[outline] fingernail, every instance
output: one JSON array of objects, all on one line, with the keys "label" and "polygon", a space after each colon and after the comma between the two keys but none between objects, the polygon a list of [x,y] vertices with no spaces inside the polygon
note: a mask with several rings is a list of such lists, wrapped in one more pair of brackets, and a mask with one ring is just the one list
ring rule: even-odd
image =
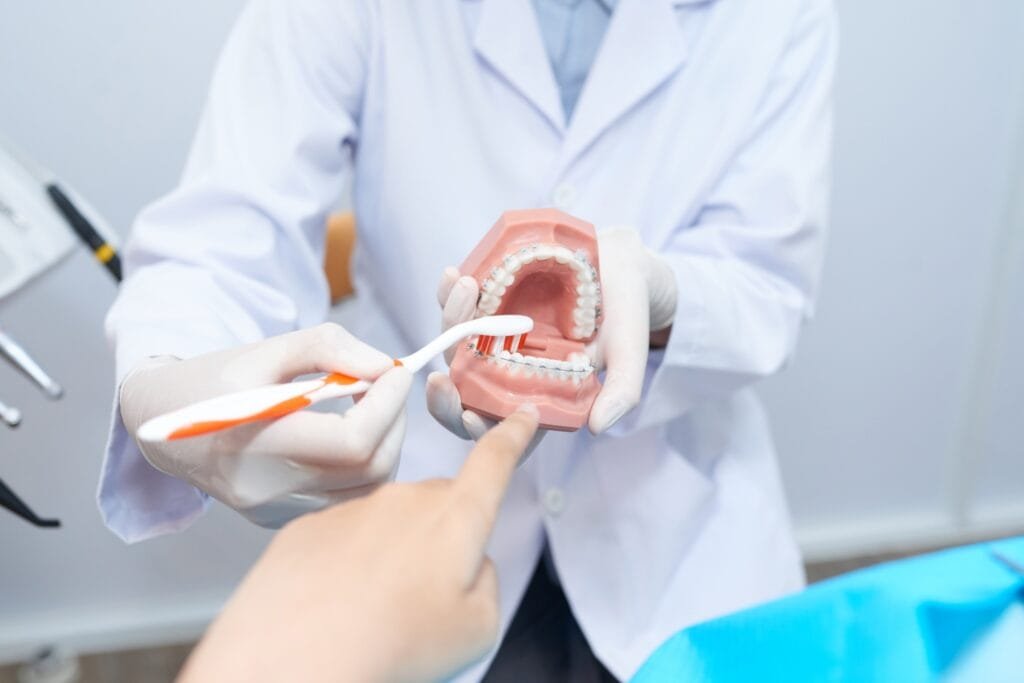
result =
[{"label": "fingernail", "polygon": [[539,419],[539,410],[535,404],[531,402],[521,403],[517,408],[517,412],[527,414],[535,418],[535,419]]}]

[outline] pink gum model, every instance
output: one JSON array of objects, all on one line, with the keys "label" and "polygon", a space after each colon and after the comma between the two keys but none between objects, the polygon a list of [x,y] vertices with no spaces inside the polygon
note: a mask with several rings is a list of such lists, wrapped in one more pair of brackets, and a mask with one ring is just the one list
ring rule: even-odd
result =
[{"label": "pink gum model", "polygon": [[512,413],[521,403],[532,402],[539,408],[541,427],[572,432],[584,425],[600,387],[593,367],[583,348],[594,337],[601,322],[600,280],[596,235],[592,225],[555,209],[506,211],[463,263],[459,272],[474,277],[482,289],[476,315],[521,314],[534,318],[534,330],[523,338],[476,337],[458,348],[449,372],[466,408],[498,420]]}]

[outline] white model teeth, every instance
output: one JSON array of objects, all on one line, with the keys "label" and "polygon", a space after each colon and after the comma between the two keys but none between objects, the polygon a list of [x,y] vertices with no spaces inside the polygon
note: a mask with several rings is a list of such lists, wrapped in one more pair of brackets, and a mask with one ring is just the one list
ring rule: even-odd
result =
[{"label": "white model teeth", "polygon": [[523,266],[534,262],[554,259],[557,263],[569,266],[576,276],[576,290],[577,296],[573,313],[574,325],[571,338],[582,340],[591,337],[596,329],[596,320],[600,314],[600,286],[596,271],[590,263],[586,250],[580,249],[574,251],[557,244],[533,244],[506,255],[501,262],[481,284],[481,296],[478,306],[478,315],[494,315],[500,306],[502,298],[515,281],[515,275]]},{"label": "white model teeth", "polygon": [[470,349],[483,357],[490,364],[499,366],[514,374],[522,373],[526,377],[539,377],[552,380],[580,383],[592,373],[594,369],[588,357],[581,353],[574,353],[564,360],[526,355],[503,348],[505,337],[495,337],[488,345],[489,353],[485,354],[478,349],[479,340],[474,340],[470,345]]}]

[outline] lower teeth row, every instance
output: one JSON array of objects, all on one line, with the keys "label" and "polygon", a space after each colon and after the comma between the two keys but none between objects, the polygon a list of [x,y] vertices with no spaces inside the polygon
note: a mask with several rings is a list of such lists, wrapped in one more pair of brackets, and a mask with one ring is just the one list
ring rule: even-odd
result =
[{"label": "lower teeth row", "polygon": [[[487,362],[502,367],[514,375],[521,373],[526,377],[534,376],[563,381],[571,381],[576,384],[580,383],[593,372],[593,367],[583,354],[574,354],[570,360],[564,361],[528,356],[503,350],[496,355],[486,355]],[[473,350],[477,351],[474,344]]]},{"label": "lower teeth row", "polygon": [[571,381],[575,384],[579,384],[590,375],[592,368],[583,371],[563,370],[551,369],[513,361],[493,356],[487,356],[487,362],[503,368],[513,375],[521,374],[525,377],[536,377],[562,381]]}]

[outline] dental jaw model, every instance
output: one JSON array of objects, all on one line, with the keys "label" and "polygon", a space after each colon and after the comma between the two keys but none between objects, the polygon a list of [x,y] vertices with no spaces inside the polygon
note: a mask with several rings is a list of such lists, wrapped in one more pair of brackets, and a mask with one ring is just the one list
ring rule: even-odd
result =
[{"label": "dental jaw model", "polygon": [[462,265],[459,271],[476,279],[481,289],[476,315],[513,314],[529,315],[534,321],[534,330],[523,338],[477,337],[459,346],[449,372],[461,396],[464,408],[497,419],[506,417],[525,401],[537,405],[542,428],[569,431],[577,430],[585,423],[600,387],[593,365],[584,351],[586,344],[593,339],[601,322],[600,282],[596,235],[592,225],[554,209],[506,211]]}]

